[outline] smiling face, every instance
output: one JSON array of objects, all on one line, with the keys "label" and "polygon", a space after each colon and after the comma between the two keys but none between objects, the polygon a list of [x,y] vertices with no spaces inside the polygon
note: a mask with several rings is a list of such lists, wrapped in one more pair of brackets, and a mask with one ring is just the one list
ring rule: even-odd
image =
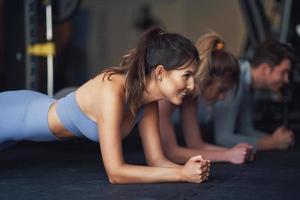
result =
[{"label": "smiling face", "polygon": [[158,81],[160,82],[160,86],[161,92],[162,92],[165,99],[166,100],[176,105],[178,105],[182,104],[184,97],[193,91],[195,86],[195,82],[194,77],[196,70],[196,64],[194,62],[181,66],[174,70],[165,71],[160,75],[158,77]]},{"label": "smiling face", "polygon": [[291,66],[289,59],[283,59],[279,64],[272,68],[269,66],[265,73],[265,85],[266,89],[269,89],[275,92],[279,91],[283,85],[288,83],[289,81],[289,73]]}]

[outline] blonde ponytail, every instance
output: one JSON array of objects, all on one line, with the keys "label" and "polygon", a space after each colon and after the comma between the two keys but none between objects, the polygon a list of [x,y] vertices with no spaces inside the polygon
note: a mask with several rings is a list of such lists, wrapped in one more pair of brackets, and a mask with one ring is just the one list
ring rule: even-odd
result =
[{"label": "blonde ponytail", "polygon": [[198,51],[200,56],[200,60],[199,69],[196,75],[196,81],[200,84],[208,78],[209,78],[209,69],[211,65],[212,53],[213,51],[218,50],[224,50],[225,48],[225,43],[222,39],[220,35],[214,32],[210,32],[210,33],[205,34],[198,39],[196,43],[196,47]]},{"label": "blonde ponytail", "polygon": [[199,53],[200,57],[200,62],[198,71],[195,77],[196,77],[197,86],[196,95],[200,95],[205,97],[209,92],[209,86],[216,81],[220,80],[223,82],[229,82],[232,86],[238,83],[239,79],[239,65],[237,60],[235,56],[225,50],[225,43],[221,37],[221,36],[214,32],[206,34],[199,38],[199,39],[196,43],[196,47]]}]

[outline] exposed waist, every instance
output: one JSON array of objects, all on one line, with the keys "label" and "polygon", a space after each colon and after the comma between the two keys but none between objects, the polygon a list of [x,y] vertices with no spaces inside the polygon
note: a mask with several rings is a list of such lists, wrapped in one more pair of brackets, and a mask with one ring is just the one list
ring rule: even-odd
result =
[{"label": "exposed waist", "polygon": [[75,137],[77,136],[75,135],[67,129],[66,129],[61,121],[58,116],[56,112],[57,101],[50,106],[50,107],[48,115],[48,120],[49,128],[53,135],[60,139],[63,139]]},{"label": "exposed waist", "polygon": [[64,128],[60,130],[62,134],[63,133],[65,132],[64,137],[65,135],[67,136],[86,137],[94,141],[99,141],[98,136],[98,130],[96,122],[92,121],[81,109],[76,101],[75,92],[72,92],[65,97],[59,100],[55,103],[53,107],[56,112],[55,113],[62,127],[57,127],[60,128]]}]

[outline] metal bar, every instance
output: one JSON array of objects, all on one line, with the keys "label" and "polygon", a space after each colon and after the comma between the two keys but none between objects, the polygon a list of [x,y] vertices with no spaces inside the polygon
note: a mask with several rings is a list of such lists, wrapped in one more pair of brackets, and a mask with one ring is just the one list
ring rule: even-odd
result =
[{"label": "metal bar", "polygon": [[290,17],[291,12],[292,0],[285,0],[284,6],[283,15],[281,26],[283,27],[281,27],[280,38],[280,42],[284,42],[283,43],[287,42],[288,31],[289,27]]},{"label": "metal bar", "polygon": [[[54,78],[54,72],[53,59],[53,55],[48,55],[47,58],[47,92],[50,97],[53,97]],[[52,24],[52,7],[50,3],[46,6],[46,35],[47,41],[52,41],[53,37]]]}]

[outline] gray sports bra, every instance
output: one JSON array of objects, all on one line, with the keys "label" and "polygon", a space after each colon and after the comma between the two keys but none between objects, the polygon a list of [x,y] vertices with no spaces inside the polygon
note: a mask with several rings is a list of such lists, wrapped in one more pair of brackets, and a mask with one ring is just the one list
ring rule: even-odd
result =
[{"label": "gray sports bra", "polygon": [[[75,93],[74,91],[66,96],[58,100],[57,104],[56,111],[60,120],[66,129],[73,133],[75,135],[79,137],[86,137],[91,140],[98,142],[99,140],[97,123],[92,120],[84,113],[83,113],[78,104],[76,100]],[[143,117],[143,113],[144,113],[143,107],[142,106],[139,110],[135,120],[134,123],[135,124]]]}]

